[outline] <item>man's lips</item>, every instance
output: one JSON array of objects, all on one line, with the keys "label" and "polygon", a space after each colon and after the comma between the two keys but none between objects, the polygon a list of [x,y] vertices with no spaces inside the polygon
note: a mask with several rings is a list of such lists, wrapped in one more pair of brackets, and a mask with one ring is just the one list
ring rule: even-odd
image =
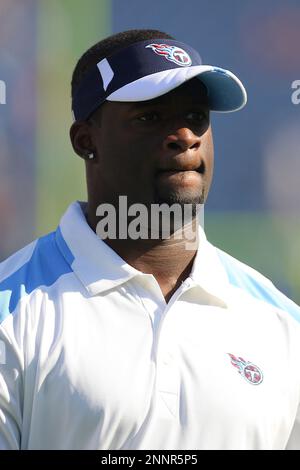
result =
[{"label": "man's lips", "polygon": [[204,175],[196,170],[187,170],[183,171],[175,170],[166,170],[164,171],[160,171],[156,176],[155,180],[158,187],[163,187],[179,191],[184,190],[191,190],[199,192],[200,188],[202,188],[204,181],[203,179]]},{"label": "man's lips", "polygon": [[163,174],[169,175],[187,173],[193,174],[192,173],[204,174],[205,171],[205,167],[204,162],[201,162],[200,166],[192,168],[177,167],[162,168],[158,168],[155,173],[156,176]]},{"label": "man's lips", "polygon": [[164,170],[166,171],[161,171],[157,173],[156,177],[160,177],[164,178],[171,177],[178,177],[183,178],[192,176],[201,177],[201,174],[195,170],[177,171],[179,170]]},{"label": "man's lips", "polygon": [[194,176],[200,177],[204,174],[205,170],[205,167],[203,162],[199,167],[193,169],[175,168],[158,169],[156,172],[155,176],[157,177],[161,177],[165,178],[170,177],[177,177],[181,178],[192,177],[196,177]]}]

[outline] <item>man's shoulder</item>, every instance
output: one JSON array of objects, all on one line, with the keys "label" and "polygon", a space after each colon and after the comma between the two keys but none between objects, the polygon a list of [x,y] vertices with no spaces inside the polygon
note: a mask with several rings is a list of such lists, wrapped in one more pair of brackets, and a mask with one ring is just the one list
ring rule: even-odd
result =
[{"label": "man's shoulder", "polygon": [[258,300],[266,303],[278,309],[288,313],[300,323],[300,307],[293,301],[284,294],[275,286],[271,280],[253,268],[220,249],[216,248],[218,256],[227,275],[230,284],[234,287],[242,290],[252,297]]},{"label": "man's shoulder", "polygon": [[216,247],[215,248],[223,266],[226,271],[228,277],[231,284],[241,284],[242,280],[247,281],[251,283],[257,283],[263,287],[276,289],[274,285],[271,280],[261,273],[255,269],[226,252]]},{"label": "man's shoulder", "polygon": [[48,234],[37,239],[12,255],[0,264],[0,323],[10,314],[14,312],[20,300],[25,296],[30,294],[39,287],[44,286],[48,287],[54,284],[62,275],[72,271],[70,265],[65,258],[59,248],[59,244],[57,240],[57,231]]}]

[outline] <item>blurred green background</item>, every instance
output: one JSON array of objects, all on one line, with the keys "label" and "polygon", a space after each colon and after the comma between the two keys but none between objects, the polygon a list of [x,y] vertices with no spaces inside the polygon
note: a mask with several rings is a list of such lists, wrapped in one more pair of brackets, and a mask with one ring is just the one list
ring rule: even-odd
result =
[{"label": "blurred green background", "polygon": [[71,75],[77,61],[87,48],[104,37],[110,34],[111,27],[110,12],[110,2],[105,0],[90,0],[86,1],[78,0],[67,0],[55,1],[39,0],[38,5],[38,111],[37,128],[38,201],[37,214],[37,236],[53,229],[59,221],[59,217],[73,199],[86,200],[84,165],[82,160],[75,155],[70,145],[69,134],[69,129],[72,122],[70,94]]}]

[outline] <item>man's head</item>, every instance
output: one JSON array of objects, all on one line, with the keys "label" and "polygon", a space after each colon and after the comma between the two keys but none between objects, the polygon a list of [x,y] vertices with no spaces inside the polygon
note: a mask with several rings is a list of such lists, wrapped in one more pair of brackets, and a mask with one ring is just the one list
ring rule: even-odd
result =
[{"label": "man's head", "polygon": [[[127,195],[129,204],[142,203],[148,206],[153,203],[202,203],[206,199],[212,178],[213,166],[213,145],[209,117],[210,110],[230,111],[241,107],[245,101],[244,91],[238,79],[231,73],[215,67],[202,65],[199,55],[190,47],[174,41],[168,34],[153,30],[134,30],[112,36],[100,42],[87,51],[79,61],[74,71],[72,82],[73,109],[76,121],[72,124],[70,135],[75,152],[86,160],[89,201],[95,206],[105,202],[116,204],[120,195]],[[91,154],[95,157],[91,160],[87,157]]]}]

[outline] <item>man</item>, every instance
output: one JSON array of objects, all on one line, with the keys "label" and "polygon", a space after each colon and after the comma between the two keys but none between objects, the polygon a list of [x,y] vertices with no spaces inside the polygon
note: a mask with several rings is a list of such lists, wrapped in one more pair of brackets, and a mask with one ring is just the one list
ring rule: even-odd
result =
[{"label": "man", "polygon": [[[73,148],[86,162],[88,203],[75,203],[70,206],[56,231],[34,242],[4,262],[0,269],[2,363],[0,367],[0,449],[274,449],[299,448],[300,373],[298,365],[300,346],[299,308],[276,289],[270,281],[209,243],[199,222],[199,209],[207,197],[213,174],[213,143],[209,117],[211,111],[234,111],[246,105],[246,92],[237,77],[224,69],[202,65],[197,52],[162,32],[150,30],[133,30],[110,37],[89,49],[78,62],[73,75],[72,86],[74,121],[70,133]],[[169,218],[170,236],[163,236],[161,220],[152,235],[152,220],[141,237],[130,236],[134,212],[129,210],[127,220],[119,197],[125,197],[129,209],[136,203],[150,211],[155,204],[193,208],[180,236],[176,220]],[[116,219],[106,218],[105,210],[114,207]],[[197,234],[195,244],[187,244],[193,231]],[[101,224],[104,219],[108,226],[106,235]],[[119,234],[125,222],[126,236]],[[140,219],[145,226],[150,218]]]}]

